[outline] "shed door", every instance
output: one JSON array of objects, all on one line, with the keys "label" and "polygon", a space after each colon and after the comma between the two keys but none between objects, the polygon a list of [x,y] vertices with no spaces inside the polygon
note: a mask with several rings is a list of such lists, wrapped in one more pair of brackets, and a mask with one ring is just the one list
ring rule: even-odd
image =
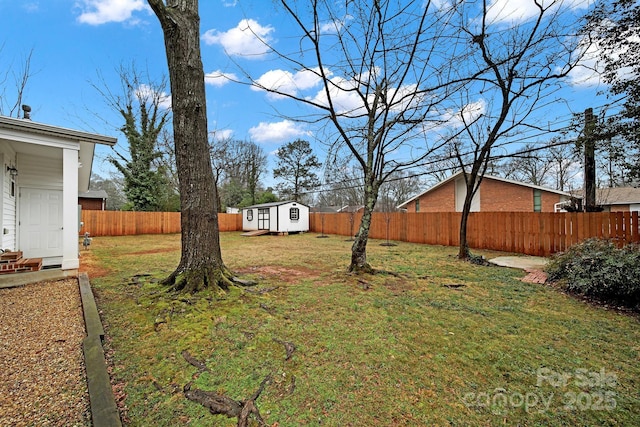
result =
[{"label": "shed door", "polygon": [[270,226],[270,212],[268,208],[264,209],[259,207],[258,212],[258,229],[261,230],[269,230]]},{"label": "shed door", "polygon": [[23,251],[25,257],[54,257],[63,255],[62,243],[63,239],[62,220],[63,205],[62,200],[62,191],[31,188],[21,188],[19,206],[19,249]]}]

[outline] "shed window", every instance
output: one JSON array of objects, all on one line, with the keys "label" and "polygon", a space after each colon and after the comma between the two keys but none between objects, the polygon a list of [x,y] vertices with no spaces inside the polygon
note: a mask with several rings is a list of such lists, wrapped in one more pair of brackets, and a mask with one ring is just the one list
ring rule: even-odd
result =
[{"label": "shed window", "polygon": [[541,212],[542,204],[541,198],[542,194],[541,195],[541,190],[537,189],[534,189],[533,196],[534,208],[534,212]]},{"label": "shed window", "polygon": [[253,219],[253,211],[252,209],[248,209],[247,212],[247,219],[248,221],[252,221]]},{"label": "shed window", "polygon": [[420,212],[420,199],[416,199],[415,204],[415,212]]},{"label": "shed window", "polygon": [[295,221],[299,220],[299,208],[290,208],[290,220]]}]

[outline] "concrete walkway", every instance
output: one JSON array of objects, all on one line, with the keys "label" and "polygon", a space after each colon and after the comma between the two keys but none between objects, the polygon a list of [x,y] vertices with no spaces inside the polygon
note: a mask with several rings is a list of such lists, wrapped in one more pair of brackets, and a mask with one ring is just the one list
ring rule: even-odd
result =
[{"label": "concrete walkway", "polygon": [[521,279],[524,282],[530,283],[543,284],[546,282],[547,276],[543,270],[548,260],[547,258],[530,256],[503,256],[490,259],[489,262],[498,266],[521,269],[529,273]]},{"label": "concrete walkway", "polygon": [[[0,275],[0,288],[9,288],[44,281],[59,280],[71,277],[60,269],[47,269],[34,272],[24,272]],[[75,277],[78,273],[70,275]]]},{"label": "concrete walkway", "polygon": [[549,260],[543,257],[525,256],[501,256],[489,260],[489,262],[498,266],[521,269],[526,271],[533,270],[543,270]]}]

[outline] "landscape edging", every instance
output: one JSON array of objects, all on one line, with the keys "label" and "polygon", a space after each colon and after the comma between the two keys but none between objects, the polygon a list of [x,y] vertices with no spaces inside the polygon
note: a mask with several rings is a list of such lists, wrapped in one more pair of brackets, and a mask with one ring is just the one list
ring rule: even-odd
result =
[{"label": "landscape edging", "polygon": [[114,398],[109,375],[107,369],[102,342],[104,338],[104,332],[87,273],[80,273],[78,278],[87,335],[83,342],[83,348],[85,359],[85,364],[93,427],[121,427],[122,425],[118,409]]}]

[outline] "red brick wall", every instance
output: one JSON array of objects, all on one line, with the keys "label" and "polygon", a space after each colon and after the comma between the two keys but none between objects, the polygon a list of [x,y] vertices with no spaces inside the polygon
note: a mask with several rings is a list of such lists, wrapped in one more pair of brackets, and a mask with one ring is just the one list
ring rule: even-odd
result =
[{"label": "red brick wall", "polygon": [[555,212],[555,204],[561,201],[561,196],[557,194],[549,192],[543,191],[542,194],[542,212]]},{"label": "red brick wall", "polygon": [[514,212],[533,211],[533,190],[530,188],[491,179],[483,179],[480,189],[480,210],[485,212],[496,211]]},{"label": "red brick wall", "polygon": [[103,205],[103,200],[101,199],[95,199],[79,198],[79,200],[78,201],[82,208],[82,210],[103,210],[102,203]]},{"label": "red brick wall", "polygon": [[[487,178],[483,180],[480,190],[480,210],[484,212],[534,212],[534,192],[532,188]],[[420,212],[455,212],[455,183],[452,181],[420,197]],[[542,190],[542,212],[554,212],[554,205],[560,201],[560,195]],[[415,200],[407,205],[407,212],[415,212]]]},{"label": "red brick wall", "polygon": [[628,205],[611,205],[609,211],[612,212],[629,212],[630,210],[630,206]]},{"label": "red brick wall", "polygon": [[[436,189],[420,197],[419,200],[420,207],[419,212],[451,212],[455,211],[455,198],[454,196],[455,192],[453,180]],[[407,205],[407,212],[416,212],[415,207],[415,201],[413,201]]]}]

